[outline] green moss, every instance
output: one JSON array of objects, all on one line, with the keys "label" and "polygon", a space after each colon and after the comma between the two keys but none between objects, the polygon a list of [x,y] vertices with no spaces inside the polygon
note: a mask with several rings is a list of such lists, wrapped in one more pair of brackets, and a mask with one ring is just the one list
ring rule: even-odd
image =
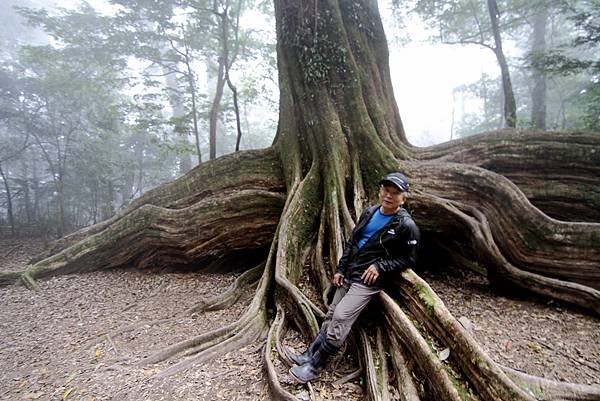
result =
[{"label": "green moss", "polygon": [[436,302],[433,295],[425,285],[421,284],[416,284],[416,289],[419,295],[419,298],[424,302],[430,317],[434,315]]},{"label": "green moss", "polygon": [[451,365],[444,363],[443,366],[458,394],[461,400],[466,401],[472,401],[475,399],[471,391],[468,386],[468,383],[463,380],[459,374],[455,371]]},{"label": "green moss", "polygon": [[[536,399],[544,399],[545,394],[543,390],[540,386],[531,386],[528,384],[524,382],[518,382],[519,387],[529,394],[533,394],[534,395]],[[516,398],[517,396],[516,394],[512,395]]]}]

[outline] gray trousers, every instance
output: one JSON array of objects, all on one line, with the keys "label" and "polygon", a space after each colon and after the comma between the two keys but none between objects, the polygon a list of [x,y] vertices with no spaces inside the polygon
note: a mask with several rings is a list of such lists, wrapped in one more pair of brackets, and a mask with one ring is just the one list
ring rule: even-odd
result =
[{"label": "gray trousers", "polygon": [[327,313],[326,318],[322,326],[322,330],[326,330],[326,338],[329,343],[336,347],[342,346],[348,335],[354,323],[359,316],[361,312],[367,305],[373,296],[377,295],[382,289],[369,287],[361,283],[344,281],[343,285],[337,288]]}]

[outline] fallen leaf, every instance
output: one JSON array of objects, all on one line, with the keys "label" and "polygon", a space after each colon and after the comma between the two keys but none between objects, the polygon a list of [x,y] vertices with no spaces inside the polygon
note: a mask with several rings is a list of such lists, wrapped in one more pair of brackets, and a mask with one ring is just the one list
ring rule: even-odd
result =
[{"label": "fallen leaf", "polygon": [[467,331],[472,332],[473,330],[473,324],[467,317],[463,316],[461,316],[458,320],[461,324]]},{"label": "fallen leaf", "polygon": [[439,352],[438,356],[441,361],[443,361],[447,360],[450,354],[450,350],[449,348],[445,348],[445,349]]},{"label": "fallen leaf", "polygon": [[61,399],[64,400],[68,398],[72,392],[73,392],[74,388],[69,388],[71,389],[66,390],[63,394]]},{"label": "fallen leaf", "polygon": [[527,345],[529,348],[536,352],[540,352],[542,349],[541,345],[536,342],[528,342]]}]

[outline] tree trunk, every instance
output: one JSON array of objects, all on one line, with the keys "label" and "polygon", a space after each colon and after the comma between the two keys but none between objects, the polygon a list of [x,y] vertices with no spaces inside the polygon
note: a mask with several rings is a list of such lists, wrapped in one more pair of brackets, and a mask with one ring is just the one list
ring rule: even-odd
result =
[{"label": "tree trunk", "polygon": [[211,160],[216,158],[217,128],[220,109],[220,105],[223,93],[225,82],[225,60],[220,56],[218,63],[217,80],[214,99],[211,108],[209,118],[209,159]]},{"label": "tree trunk", "polygon": [[[560,221],[550,218],[532,205],[523,192],[532,189],[552,167],[557,155],[577,166],[573,181],[597,182],[599,135],[579,133],[577,143],[554,133],[562,148],[534,133],[507,130],[418,151],[407,142],[392,91],[386,42],[376,1],[305,2],[296,0],[275,0],[280,94],[279,126],[273,146],[267,150],[239,152],[204,163],[176,180],[147,192],[112,218],[62,238],[33,260],[19,277],[29,284],[40,277],[121,266],[151,267],[208,266],[221,270],[235,262],[255,267],[238,283],[254,281],[250,277],[262,271],[251,304],[237,322],[169,346],[144,360],[167,376],[268,335],[263,356],[273,399],[296,400],[293,387],[280,380],[275,362],[289,363],[281,343],[289,330],[297,330],[307,337],[315,335],[327,299],[328,281],[356,219],[364,207],[376,199],[377,181],[389,171],[402,170],[412,179],[411,210],[424,235],[432,239],[426,254],[449,249],[452,260],[437,260],[467,268],[476,262],[485,267],[492,286],[498,283],[574,304],[600,313],[600,225]],[[380,295],[377,308],[382,314],[370,318],[371,325],[358,328],[356,336],[368,400],[387,400],[393,388],[410,399],[499,401],[536,399],[525,388],[534,388],[548,399],[599,399],[599,387],[562,384],[514,373],[494,362],[450,313],[430,287],[410,269],[396,276],[398,293]],[[496,166],[517,177],[520,170],[530,172],[521,189],[503,175],[487,169]],[[431,341],[451,349],[450,358],[443,363],[432,350]],[[14,282],[15,274],[0,276],[0,282]],[[572,186],[577,196],[585,199],[584,188]],[[262,257],[264,264],[247,262]],[[162,361],[177,358],[177,364]],[[518,171],[512,167],[521,159]]]},{"label": "tree trunk", "polygon": [[57,203],[58,211],[58,231],[57,233],[60,238],[66,233],[65,211],[64,194],[64,184],[62,175],[59,172],[59,175],[54,181],[56,192]]},{"label": "tree trunk", "polygon": [[[537,68],[533,68],[533,72],[532,105],[531,115],[532,125],[535,128],[546,130],[546,77],[544,72]],[[546,7],[541,7],[536,12],[533,18],[532,47],[532,53],[534,57],[541,55],[546,49],[546,43],[545,39],[546,33],[547,14],[548,14]]]},{"label": "tree trunk", "polygon": [[507,127],[515,128],[517,122],[516,107],[516,103],[512,86],[508,65],[503,51],[498,19],[500,15],[496,0],[488,0],[487,2],[494,39],[495,45],[494,52],[500,67],[504,99],[504,116],[506,128]]},{"label": "tree trunk", "polygon": [[33,211],[33,219],[38,222],[41,215],[40,210],[40,198],[41,198],[39,186],[39,180],[37,166],[36,158],[34,156],[32,159],[32,178],[33,182],[32,183],[34,200]]},{"label": "tree trunk", "polygon": [[13,211],[12,198],[9,184],[6,176],[0,163],[0,177],[2,177],[6,193],[7,199],[7,211],[9,223],[11,227],[11,234],[14,235],[15,233],[15,225]]},{"label": "tree trunk", "polygon": [[[169,101],[172,111],[172,116],[177,119],[179,119],[183,117],[185,113],[185,108],[182,102],[174,96],[169,96]],[[192,168],[192,162],[190,154],[187,152],[182,152],[178,155],[179,161],[179,173],[184,174]],[[175,74],[169,73],[167,68],[163,67],[163,74],[165,74],[165,80],[167,88],[169,88],[171,92],[176,93],[178,92],[177,78]],[[192,106],[192,113],[197,113],[195,95],[195,86],[193,91],[190,91],[193,99]],[[199,151],[199,133],[195,128],[194,135],[197,153]],[[189,144],[187,133],[177,140],[185,145]],[[197,120],[193,121],[194,127],[197,127]],[[190,68],[188,68],[188,75],[192,72]],[[195,82],[192,78],[191,83]]]},{"label": "tree trunk", "polygon": [[194,76],[190,60],[186,58],[187,74],[188,84],[190,88],[190,91],[192,103],[192,110],[191,110],[193,126],[196,149],[198,161],[198,165],[202,163],[202,159],[200,141],[200,137],[198,121],[198,108],[196,98],[197,97],[196,92]]}]

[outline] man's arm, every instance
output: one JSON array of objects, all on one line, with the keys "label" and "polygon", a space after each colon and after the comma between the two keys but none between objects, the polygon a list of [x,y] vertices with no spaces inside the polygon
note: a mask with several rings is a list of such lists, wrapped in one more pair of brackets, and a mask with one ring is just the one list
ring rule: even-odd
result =
[{"label": "man's arm", "polygon": [[366,208],[361,215],[352,232],[348,240],[344,246],[342,255],[338,263],[336,270],[336,274],[340,274],[345,275],[349,261],[350,261],[350,256],[352,249],[353,242],[355,242],[356,229],[366,217],[370,208]]},{"label": "man's arm", "polygon": [[405,235],[402,235],[401,251],[389,258],[382,258],[375,263],[380,272],[385,272],[400,271],[409,268],[414,268],[416,265],[416,257],[418,246],[420,242],[420,233],[418,228],[414,222],[411,219],[406,226]]}]

